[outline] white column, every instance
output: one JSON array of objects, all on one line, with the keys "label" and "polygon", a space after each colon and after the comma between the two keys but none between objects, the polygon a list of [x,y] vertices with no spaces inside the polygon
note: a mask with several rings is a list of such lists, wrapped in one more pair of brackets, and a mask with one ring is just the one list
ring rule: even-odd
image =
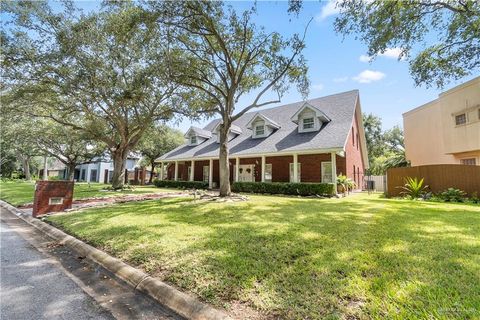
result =
[{"label": "white column", "polygon": [[191,160],[191,164],[190,177],[189,176],[190,181],[194,181],[194,175],[195,161],[193,160]]},{"label": "white column", "polygon": [[234,176],[234,181],[237,182],[238,182],[239,176],[239,170],[240,160],[237,156],[236,160],[236,164]]},{"label": "white column", "polygon": [[175,165],[174,178],[175,181],[178,181],[178,161],[175,161]]},{"label": "white column", "polygon": [[261,161],[261,182],[265,182],[265,171],[266,161],[266,157],[264,156],[262,156]]},{"label": "white column", "polygon": [[43,178],[43,180],[48,180],[48,160],[46,155],[44,158]]},{"label": "white column", "polygon": [[164,165],[162,161],[160,164],[160,180],[164,180]]},{"label": "white column", "polygon": [[209,162],[209,188],[212,189],[213,187],[213,159],[210,159]]},{"label": "white column", "polygon": [[331,159],[332,177],[332,183],[335,185],[334,190],[335,194],[337,194],[336,181],[337,174],[336,173],[336,152],[332,152],[331,155]]},{"label": "white column", "polygon": [[295,154],[293,156],[293,182],[297,183],[298,181],[298,156],[299,155]]}]

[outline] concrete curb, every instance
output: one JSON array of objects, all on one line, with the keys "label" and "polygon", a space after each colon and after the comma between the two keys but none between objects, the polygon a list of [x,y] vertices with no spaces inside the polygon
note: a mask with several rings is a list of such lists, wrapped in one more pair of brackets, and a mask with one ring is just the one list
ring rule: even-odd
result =
[{"label": "concrete curb", "polygon": [[118,259],[111,256],[81,241],[46,223],[32,217],[19,210],[5,201],[0,200],[0,206],[14,214],[23,220],[46,234],[60,243],[67,246],[94,261],[126,282],[136,289],[147,294],[159,302],[187,319],[198,320],[224,320],[231,319],[227,314],[219,310],[215,309],[200,301],[196,298],[180,291],[165,283],[137,269],[132,267]]}]

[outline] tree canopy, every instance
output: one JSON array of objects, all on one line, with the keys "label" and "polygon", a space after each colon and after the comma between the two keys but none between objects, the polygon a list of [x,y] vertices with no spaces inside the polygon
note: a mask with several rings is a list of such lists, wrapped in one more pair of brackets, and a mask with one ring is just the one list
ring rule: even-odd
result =
[{"label": "tree canopy", "polygon": [[440,88],[451,80],[455,80],[480,72],[480,2],[476,0],[445,1],[419,1],[415,0],[389,1],[375,0],[371,1],[355,0],[344,0],[336,2],[341,14],[335,19],[335,28],[337,32],[346,35],[352,34],[368,45],[368,55],[374,57],[384,52],[389,48],[399,48],[401,52],[399,59],[407,59],[410,64],[410,71],[416,85],[436,86]]},{"label": "tree canopy", "polygon": [[4,52],[3,64],[14,104],[21,110],[27,110],[35,115],[52,119],[106,145],[114,161],[113,188],[122,188],[124,181],[124,163],[130,151],[134,149],[148,127],[156,121],[167,120],[182,106],[172,101],[176,87],[168,78],[165,61],[168,39],[162,29],[141,6],[132,2],[106,2],[97,13],[79,14],[72,3],[66,2],[62,12],[54,12],[47,2],[17,2],[8,4],[4,8],[12,18],[12,26],[2,33]]},{"label": "tree canopy", "polygon": [[165,125],[158,124],[148,128],[148,129],[143,137],[140,141],[137,148],[138,152],[143,156],[143,160],[151,166],[150,183],[152,180],[156,159],[180,145],[184,142],[183,134],[178,130],[173,129]]},{"label": "tree canopy", "polygon": [[367,148],[370,164],[369,173],[375,175],[381,175],[385,174],[386,169],[394,167],[404,167],[409,165],[408,161],[406,160],[403,134],[403,130],[399,126],[395,126],[392,128],[382,132],[382,122],[380,117],[370,114],[363,114],[363,118],[365,133]]}]

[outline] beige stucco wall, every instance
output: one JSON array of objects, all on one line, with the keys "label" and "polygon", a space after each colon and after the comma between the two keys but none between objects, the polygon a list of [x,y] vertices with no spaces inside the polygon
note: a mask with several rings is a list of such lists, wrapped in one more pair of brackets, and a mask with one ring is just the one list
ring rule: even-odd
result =
[{"label": "beige stucco wall", "polygon": [[[476,161],[480,166],[480,76],[474,79],[440,94],[438,99],[403,114],[406,156],[413,166],[432,164],[453,164],[460,163],[462,158],[476,158]],[[455,126],[455,115],[460,113],[467,113],[467,121],[465,125]]]}]

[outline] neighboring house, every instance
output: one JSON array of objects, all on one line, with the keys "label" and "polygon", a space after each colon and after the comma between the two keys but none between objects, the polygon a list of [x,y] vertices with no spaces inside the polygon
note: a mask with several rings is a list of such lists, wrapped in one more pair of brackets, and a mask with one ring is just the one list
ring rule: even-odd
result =
[{"label": "neighboring house", "polygon": [[[68,178],[67,170],[65,166],[62,162],[57,159],[53,158],[49,158],[49,160],[47,164],[47,173],[48,177],[52,177],[61,179],[65,179]],[[43,169],[39,169],[39,176],[43,178]]]},{"label": "neighboring house", "polygon": [[[112,181],[114,165],[113,167],[113,161],[107,158],[98,157],[93,160],[82,164],[77,166],[75,169],[74,179],[79,182],[94,182],[109,183]],[[139,157],[131,156],[126,160],[126,169],[128,173],[132,173],[135,169],[135,167],[138,167]]]},{"label": "neighboring house", "polygon": [[480,165],[480,77],[476,78],[440,94],[438,98],[428,103],[403,114],[405,147],[407,160],[411,162],[412,166],[439,164],[459,164]]},{"label": "neighboring house", "polygon": [[[230,181],[260,182],[314,182],[335,183],[337,174],[345,174],[362,187],[364,171],[368,166],[368,161],[358,89],[324,97],[263,110],[254,111],[245,114],[233,123],[229,137],[230,163]],[[192,127],[185,133],[186,143],[157,159],[165,169],[161,170],[161,179],[206,181],[212,189],[219,185],[219,165],[218,158],[219,152],[218,129],[221,120],[213,120],[203,129]]]}]

